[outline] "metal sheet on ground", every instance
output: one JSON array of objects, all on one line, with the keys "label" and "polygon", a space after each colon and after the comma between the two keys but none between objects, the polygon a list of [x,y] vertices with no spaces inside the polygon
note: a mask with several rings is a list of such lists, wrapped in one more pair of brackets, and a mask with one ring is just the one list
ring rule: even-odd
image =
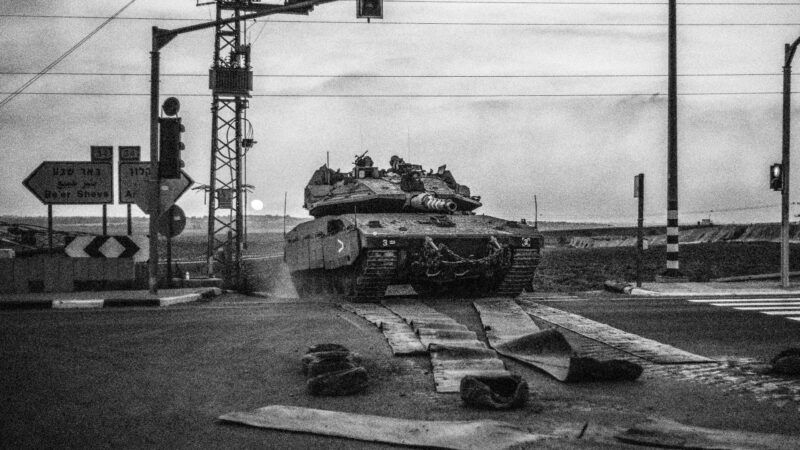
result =
[{"label": "metal sheet on ground", "polygon": [[526,313],[537,318],[587,337],[654,363],[661,364],[714,363],[712,359],[698,355],[606,325],[578,315],[525,300],[518,300],[519,304]]},{"label": "metal sheet on ground", "polygon": [[556,334],[551,331],[542,331],[520,306],[510,299],[487,299],[474,302],[475,307],[486,330],[486,334],[491,346],[500,354],[534,366],[547,373],[560,381],[566,381],[569,377],[569,371],[571,363],[572,349],[563,337]]},{"label": "metal sheet on ground", "polygon": [[386,308],[376,304],[366,304],[343,303],[339,306],[345,310],[353,313],[363,318],[377,326],[383,333],[386,338],[388,343],[392,350],[393,355],[398,356],[418,355],[427,353],[427,349],[420,341],[411,327],[397,315]]},{"label": "metal sheet on ground", "polygon": [[734,430],[727,430],[706,428],[690,426],[664,419],[654,419],[638,425],[614,436],[619,440],[626,443],[649,446],[685,449],[711,449],[726,448],[749,449],[795,449],[800,448],[800,437],[776,434],[759,433]]},{"label": "metal sheet on ground", "polygon": [[256,427],[340,437],[365,441],[398,444],[417,447],[457,449],[504,449],[538,442],[552,436],[534,434],[508,423],[496,421],[432,421],[399,419],[387,417],[278,405],[272,405],[247,412],[232,412],[218,417],[222,421],[243,424]]},{"label": "metal sheet on ground", "polygon": [[446,315],[441,313],[418,301],[406,299],[384,300],[383,305],[405,320],[414,330],[422,343],[429,351],[433,368],[433,374],[437,393],[459,392],[461,379],[466,375],[485,376],[505,376],[510,375],[494,350],[489,349],[477,338],[476,334]]}]

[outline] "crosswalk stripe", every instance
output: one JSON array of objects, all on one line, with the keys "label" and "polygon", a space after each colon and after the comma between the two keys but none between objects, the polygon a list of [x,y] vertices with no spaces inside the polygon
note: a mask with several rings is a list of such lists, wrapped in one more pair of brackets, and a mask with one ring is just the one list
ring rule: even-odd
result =
[{"label": "crosswalk stripe", "polygon": [[781,302],[763,303],[759,302],[749,303],[731,303],[722,302],[718,303],[712,303],[711,305],[715,306],[732,307],[777,307],[796,306],[800,306],[800,302]]},{"label": "crosswalk stripe", "polygon": [[742,310],[796,310],[800,313],[800,305],[790,307],[782,306],[752,306],[742,307],[737,305],[733,309]]},{"label": "crosswalk stripe", "polygon": [[798,314],[800,311],[796,310],[781,310],[779,311],[759,311],[763,314],[770,315],[777,315],[792,316]]},{"label": "crosswalk stripe", "polygon": [[728,303],[747,302],[777,302],[796,301],[800,301],[800,299],[794,298],[788,298],[785,297],[781,298],[732,298],[730,299],[726,298],[704,299],[690,299],[687,301],[694,303],[711,303],[724,302]]},{"label": "crosswalk stripe", "polygon": [[781,317],[795,321],[800,321],[800,298],[783,297],[761,298],[717,298],[708,299],[685,299],[689,302],[699,304],[705,304],[718,307],[726,307],[734,310],[750,312],[756,312],[770,316]]}]

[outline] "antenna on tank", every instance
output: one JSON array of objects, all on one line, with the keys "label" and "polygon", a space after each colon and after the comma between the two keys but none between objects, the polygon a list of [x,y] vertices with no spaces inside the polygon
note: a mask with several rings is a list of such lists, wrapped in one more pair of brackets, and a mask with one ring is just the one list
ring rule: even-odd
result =
[{"label": "antenna on tank", "polygon": [[534,195],[535,216],[534,228],[538,228],[538,204],[537,197],[538,196]]},{"label": "antenna on tank", "polygon": [[331,184],[330,173],[330,158],[329,151],[326,151],[326,184],[330,185]]}]

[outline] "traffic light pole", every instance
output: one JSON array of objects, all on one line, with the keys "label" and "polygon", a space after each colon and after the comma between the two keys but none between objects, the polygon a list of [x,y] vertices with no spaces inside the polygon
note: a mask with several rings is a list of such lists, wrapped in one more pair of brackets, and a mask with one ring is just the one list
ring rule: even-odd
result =
[{"label": "traffic light pole", "polygon": [[152,31],[151,72],[150,107],[150,177],[148,181],[148,202],[150,206],[149,217],[149,249],[148,282],[149,292],[153,294],[157,293],[159,255],[158,250],[158,232],[157,221],[160,211],[160,204],[159,200],[160,194],[160,180],[158,166],[158,112],[160,73],[160,44],[158,36],[159,29],[153,26]]},{"label": "traffic light pole", "polygon": [[790,189],[790,137],[791,115],[791,63],[797,48],[800,43],[800,37],[791,44],[785,44],[785,63],[783,67],[783,94],[782,161],[782,192],[781,215],[782,222],[781,233],[781,286],[785,288],[789,287],[789,255],[790,251],[789,242],[790,228],[789,221]]},{"label": "traffic light pole", "polygon": [[260,5],[257,12],[217,21],[207,22],[169,30],[152,26],[151,72],[150,107],[150,177],[148,181],[148,201],[150,205],[149,228],[149,244],[148,285],[150,293],[157,293],[159,253],[158,248],[158,231],[157,220],[160,214],[160,180],[158,168],[158,112],[160,73],[160,50],[178,35],[215,27],[219,25],[248,20],[279,13],[296,13],[307,14],[316,5],[333,2],[337,0],[307,0],[285,5]]}]

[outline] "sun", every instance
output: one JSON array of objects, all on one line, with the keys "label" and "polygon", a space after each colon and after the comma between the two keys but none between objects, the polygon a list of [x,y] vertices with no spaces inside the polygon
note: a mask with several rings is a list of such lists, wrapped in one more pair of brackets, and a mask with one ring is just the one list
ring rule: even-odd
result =
[{"label": "sun", "polygon": [[264,206],[263,202],[261,200],[255,199],[251,201],[251,206],[253,210],[258,211],[262,210]]}]

